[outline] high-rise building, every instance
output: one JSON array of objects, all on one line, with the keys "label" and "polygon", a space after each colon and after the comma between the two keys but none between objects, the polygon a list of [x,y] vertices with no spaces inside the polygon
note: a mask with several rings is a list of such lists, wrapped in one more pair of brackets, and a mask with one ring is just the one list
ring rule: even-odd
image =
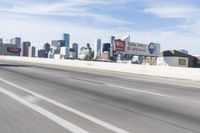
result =
[{"label": "high-rise building", "polygon": [[114,44],[115,36],[111,36],[110,39],[110,43],[113,44]]},{"label": "high-rise building", "polygon": [[64,46],[69,48],[70,46],[70,34],[65,33],[63,34]]},{"label": "high-rise building", "polygon": [[16,37],[12,39],[10,39],[10,44],[15,45],[19,48],[20,48],[21,44],[21,38],[20,37]]},{"label": "high-rise building", "polygon": [[111,36],[110,39],[111,46],[110,47],[110,57],[113,57],[113,52],[115,40],[115,36]]},{"label": "high-rise building", "polygon": [[22,56],[28,57],[29,51],[29,47],[31,46],[31,42],[25,41],[27,42],[23,42],[22,45]]},{"label": "high-rise building", "polygon": [[101,39],[95,39],[94,46],[94,59],[97,59],[101,57]]},{"label": "high-rise building", "polygon": [[61,47],[65,47],[65,41],[63,40],[52,40],[51,45],[53,49],[55,55],[56,54],[60,54],[60,49]]},{"label": "high-rise building", "polygon": [[78,59],[78,44],[77,43],[73,43],[72,46],[72,47],[75,51],[75,59]]},{"label": "high-rise building", "polygon": [[104,51],[110,52],[111,44],[109,43],[105,43],[103,44],[103,48],[102,52],[106,52]]},{"label": "high-rise building", "polygon": [[45,43],[43,47],[43,48],[45,51],[45,58],[49,58],[48,57],[50,50],[51,47],[49,43]]},{"label": "high-rise building", "polygon": [[28,56],[31,57],[35,57],[36,48],[33,46],[31,47],[29,47],[29,52],[28,50],[29,54]]}]

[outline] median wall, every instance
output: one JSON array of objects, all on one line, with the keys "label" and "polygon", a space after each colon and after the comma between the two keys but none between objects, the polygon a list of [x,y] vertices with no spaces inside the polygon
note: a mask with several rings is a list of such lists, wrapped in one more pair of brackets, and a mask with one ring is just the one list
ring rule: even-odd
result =
[{"label": "median wall", "polygon": [[4,56],[0,56],[0,60],[11,61],[27,62],[41,64],[45,64],[50,65],[50,64],[54,65],[69,66],[74,67],[78,67],[94,69],[106,70],[119,72],[123,72],[137,74],[149,75],[170,78],[186,79],[191,80],[200,81],[200,69],[198,68],[188,68],[174,67],[154,66],[136,65],[130,64],[126,64],[99,62],[86,61],[72,60],[56,60],[52,59],[32,58],[24,57]]}]

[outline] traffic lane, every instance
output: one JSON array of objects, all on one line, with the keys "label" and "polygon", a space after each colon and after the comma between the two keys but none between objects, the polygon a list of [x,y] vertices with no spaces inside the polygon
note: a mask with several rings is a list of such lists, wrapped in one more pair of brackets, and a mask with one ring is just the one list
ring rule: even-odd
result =
[{"label": "traffic lane", "polygon": [[63,128],[59,126],[53,122],[44,117],[32,110],[26,107],[7,96],[1,93],[0,94],[0,132],[5,133],[56,133],[54,132],[64,133],[69,132]]},{"label": "traffic lane", "polygon": [[53,70],[60,71],[73,72],[75,75],[78,71],[78,75],[81,71],[82,74],[88,74],[84,76],[86,76],[92,74],[92,75],[96,75],[97,77],[102,76],[104,77],[101,78],[106,78],[103,76],[105,76],[112,78],[125,79],[139,81],[152,82],[156,84],[157,83],[162,84],[166,84],[179,86],[199,88],[200,84],[200,82],[196,81],[180,79],[170,78],[164,77],[152,76],[136,74],[119,72],[102,70],[96,69],[92,69],[82,68],[78,66],[76,67],[66,66],[54,65],[50,65],[37,63],[25,62],[7,61],[0,61],[1,62],[5,64],[9,64],[11,65],[16,64],[14,65],[20,66],[20,64],[23,68],[23,66],[30,67],[35,67],[40,68]]},{"label": "traffic lane", "polygon": [[[61,85],[65,87],[65,86],[69,86],[69,89],[74,87],[72,87],[77,85],[75,84],[80,84],[78,83],[82,81],[77,80],[79,81],[74,82],[74,84],[70,84],[74,81],[69,78],[68,77],[63,79],[64,78],[61,78],[57,77],[59,78],[54,77],[55,75],[57,74],[62,77],[61,75],[64,73],[60,73],[56,72],[56,73],[51,75],[51,76],[54,76],[52,77],[50,77],[50,75],[49,75],[42,78],[42,74],[37,77],[37,75],[36,73],[36,77],[32,76],[35,74],[31,74],[31,76],[42,81],[44,81],[48,83],[53,83],[57,85],[55,87],[59,85]],[[94,89],[98,92],[98,91],[102,91],[103,94],[105,90],[106,94],[110,94],[107,92],[106,92],[107,90],[111,91],[111,95],[113,90],[109,90],[110,87],[107,89],[93,87],[93,89],[91,86],[89,90],[90,91],[89,93],[87,89],[89,88],[82,88],[80,89],[80,86],[78,86],[76,87],[75,88],[79,88],[78,92],[79,91],[83,91],[81,92],[84,93],[87,92],[88,93],[85,94],[88,94],[94,91]],[[191,103],[196,104],[194,103],[198,104],[198,100],[192,100],[180,97],[171,97],[171,96],[170,94],[168,100],[169,98],[175,100],[176,100],[185,104],[191,105]],[[119,89],[122,91],[123,89],[124,88]],[[75,89],[71,89],[71,90],[75,91]],[[56,81],[55,80],[55,79],[60,79]],[[42,84],[43,84],[43,82],[39,83]],[[65,82],[68,82],[66,85]],[[87,84],[84,86],[88,86]],[[28,73],[26,72],[25,72],[26,74]],[[115,87],[114,90],[116,89]],[[131,93],[133,93],[132,91]],[[97,94],[98,97],[98,93]],[[167,96],[169,96],[167,95],[165,95]],[[84,84],[84,81],[83,82]],[[141,88],[142,90],[142,87]],[[178,93],[179,95],[179,92]]]},{"label": "traffic lane", "polygon": [[[145,116],[146,113],[148,117],[153,115],[152,119],[156,119],[164,122],[174,124],[178,127],[188,127],[188,131],[192,127],[194,129],[198,128],[199,123],[198,114],[199,110],[193,109],[195,105],[192,104],[192,108],[191,106],[190,109],[195,112],[188,111],[188,106],[182,107],[175,100],[169,101],[169,99],[164,99],[156,97],[157,101],[151,97],[148,99],[146,94],[139,98],[137,92],[135,96],[129,94],[131,93],[126,91],[125,90],[126,94],[122,94],[122,90],[114,92],[115,88],[111,92],[109,88],[97,87],[97,85],[91,86],[91,84],[82,84],[78,82],[74,82],[67,79],[64,83],[61,83],[62,80],[56,79],[60,81],[51,81],[54,79],[48,79],[44,80],[38,79],[38,77],[33,80],[26,77],[28,81],[24,80],[25,85],[26,83],[28,88],[30,84],[36,82],[35,87],[46,91],[40,92],[40,93],[47,95],[54,98],[54,99],[58,99],[64,103],[69,104],[70,99],[67,99],[68,96],[73,95],[70,97],[78,97],[78,99],[81,97],[95,101],[114,107],[113,111],[115,111],[115,108],[119,108],[126,111],[135,112]],[[90,112],[93,114],[99,111],[101,115],[107,112],[102,113],[102,110],[93,110],[98,107],[99,104],[95,103],[91,106],[87,106],[88,102],[81,104],[82,100],[74,102],[73,99],[71,106],[78,108],[81,110],[87,110],[83,112]],[[107,121],[111,120],[112,123],[117,123],[113,121],[121,121],[116,115],[113,115],[113,118]],[[101,116],[97,114],[98,117],[103,119],[110,118],[109,116]],[[131,127],[131,124],[127,124],[126,120],[122,123],[118,123],[119,126],[125,123]],[[180,113],[183,111],[190,114]],[[183,103],[189,105],[192,103]],[[94,92],[95,88],[98,92]],[[127,96],[130,95],[128,98],[123,96]],[[121,113],[125,116],[126,113]],[[18,79],[22,79],[19,76]],[[40,84],[42,86],[36,86]],[[32,91],[35,88],[31,88]],[[39,91],[38,89],[34,91]],[[102,107],[103,111],[105,109]],[[138,112],[143,112],[141,114]],[[102,91],[101,93],[98,91]],[[78,106],[76,106],[77,104],[78,102]],[[91,107],[93,107],[92,109],[91,111]],[[174,103],[171,105],[169,104]]]},{"label": "traffic lane", "polygon": [[[176,97],[182,97],[185,99],[189,99],[200,100],[200,89],[196,87],[188,87],[176,85],[169,84],[165,83],[161,83],[143,80],[137,79],[131,79],[120,77],[111,76],[98,74],[99,73],[88,73],[72,70],[61,70],[49,68],[44,68],[32,66],[28,66],[30,67],[20,67],[17,69],[10,67],[3,68],[16,73],[17,72],[20,74],[29,76],[33,74],[37,76],[38,78],[45,77],[57,78],[61,80],[70,78],[71,79],[83,81],[88,82],[93,82],[103,84],[107,84],[112,83],[112,85],[118,86],[123,88],[124,87],[128,88],[129,89],[134,88],[138,88],[136,89],[147,91],[164,94]],[[150,75],[148,79],[151,79]]]},{"label": "traffic lane", "polygon": [[[108,122],[110,122],[109,121],[116,124],[117,122],[119,125],[119,127],[122,127],[129,131],[133,132],[136,131],[139,133],[141,132],[142,133],[149,131],[150,132],[172,132],[181,133],[185,131],[190,132],[195,132],[194,128],[191,129],[177,124],[171,123],[169,121],[160,119],[155,119],[154,116],[149,116],[144,114],[143,115],[141,111],[139,112],[127,111],[127,109],[124,110],[124,109],[108,104],[103,103],[101,106],[100,102],[96,102],[92,100],[82,98],[81,101],[85,101],[86,103],[82,102],[84,103],[80,110],[83,110],[84,106],[87,105],[86,109],[90,109],[87,111],[83,111],[89,113],[89,112],[94,112],[91,114],[96,114],[93,116],[97,116],[100,118],[105,120],[105,117]],[[55,109],[57,108],[52,109],[52,107],[50,107],[51,111],[57,110]],[[65,101],[71,100],[69,99],[65,99]],[[91,109],[96,109],[98,110],[93,110],[91,111]],[[192,125],[191,127],[194,125],[190,124],[189,125],[189,126]],[[80,120],[77,120],[77,124],[79,121]],[[66,113],[63,113],[63,115],[65,114],[66,116]],[[77,102],[78,101],[74,102],[77,103]],[[81,106],[79,105],[78,105],[79,107]]]}]

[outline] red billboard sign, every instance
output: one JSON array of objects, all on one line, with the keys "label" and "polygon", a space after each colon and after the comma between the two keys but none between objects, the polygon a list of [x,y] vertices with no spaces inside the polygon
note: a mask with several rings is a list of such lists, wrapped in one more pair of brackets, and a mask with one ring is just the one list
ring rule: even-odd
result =
[{"label": "red billboard sign", "polygon": [[125,52],[125,43],[127,42],[120,40],[115,40],[114,43],[115,41],[114,47],[114,51],[117,52]]},{"label": "red billboard sign", "polygon": [[9,47],[7,47],[7,51],[13,53],[17,54],[21,52],[21,48]]}]

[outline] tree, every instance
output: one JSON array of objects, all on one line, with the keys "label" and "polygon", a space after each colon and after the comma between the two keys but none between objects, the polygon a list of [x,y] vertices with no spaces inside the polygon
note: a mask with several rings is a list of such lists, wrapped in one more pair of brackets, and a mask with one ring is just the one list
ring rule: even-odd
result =
[{"label": "tree", "polygon": [[88,56],[87,54],[85,60],[89,60],[89,61],[93,60],[94,56],[94,51],[92,51]]}]

